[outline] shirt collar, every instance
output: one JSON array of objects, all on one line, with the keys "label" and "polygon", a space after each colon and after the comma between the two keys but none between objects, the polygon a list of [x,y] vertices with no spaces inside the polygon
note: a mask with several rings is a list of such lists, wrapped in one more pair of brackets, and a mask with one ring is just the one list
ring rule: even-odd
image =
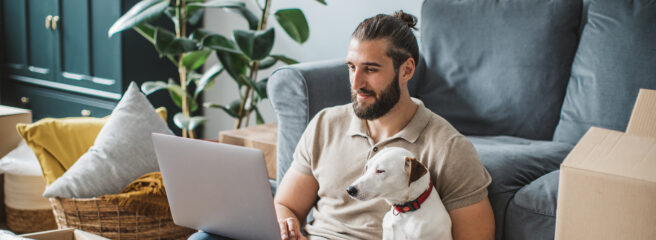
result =
[{"label": "shirt collar", "polygon": [[[389,139],[401,138],[409,142],[414,143],[419,137],[421,135],[422,131],[427,125],[430,119],[430,111],[426,108],[421,100],[412,97],[412,101],[416,103],[418,107],[413,117],[407,125],[403,129]],[[365,120],[361,119],[356,116],[351,108],[350,114],[351,120],[349,128],[347,133],[352,136],[356,136],[369,137],[366,125]]]}]

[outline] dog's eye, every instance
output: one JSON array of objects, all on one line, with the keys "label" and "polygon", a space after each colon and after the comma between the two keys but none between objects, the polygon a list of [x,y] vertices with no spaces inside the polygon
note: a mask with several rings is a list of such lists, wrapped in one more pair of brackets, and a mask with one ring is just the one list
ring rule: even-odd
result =
[{"label": "dog's eye", "polygon": [[385,170],[376,170],[376,172],[377,174],[385,172]]}]

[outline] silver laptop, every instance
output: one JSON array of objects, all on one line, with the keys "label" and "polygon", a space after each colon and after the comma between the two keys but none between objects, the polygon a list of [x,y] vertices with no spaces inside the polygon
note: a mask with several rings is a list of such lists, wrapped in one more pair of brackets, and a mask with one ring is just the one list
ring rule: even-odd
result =
[{"label": "silver laptop", "polygon": [[173,219],[175,224],[235,239],[281,239],[274,209],[273,200],[265,165],[263,153],[259,150],[231,145],[153,133],[152,138],[167,194]]}]

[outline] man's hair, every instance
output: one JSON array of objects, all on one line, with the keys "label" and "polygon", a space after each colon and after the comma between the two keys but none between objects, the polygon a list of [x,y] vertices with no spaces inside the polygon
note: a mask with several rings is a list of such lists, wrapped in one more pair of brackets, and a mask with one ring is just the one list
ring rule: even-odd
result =
[{"label": "man's hair", "polygon": [[415,26],[417,22],[417,17],[399,10],[392,15],[380,14],[366,19],[360,23],[352,34],[352,38],[359,40],[370,40],[385,39],[389,41],[390,45],[387,51],[387,55],[392,58],[395,71],[398,71],[401,64],[411,57],[412,57],[417,65],[419,54],[417,41],[412,30],[416,30]]}]

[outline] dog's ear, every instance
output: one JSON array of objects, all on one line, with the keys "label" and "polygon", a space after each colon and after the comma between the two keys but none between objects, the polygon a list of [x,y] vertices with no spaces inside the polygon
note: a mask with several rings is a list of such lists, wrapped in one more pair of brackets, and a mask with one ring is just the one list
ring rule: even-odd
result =
[{"label": "dog's ear", "polygon": [[414,158],[411,158],[406,156],[405,159],[405,167],[408,171],[409,172],[408,176],[408,186],[413,182],[415,181],[427,173],[427,171],[425,167]]}]

